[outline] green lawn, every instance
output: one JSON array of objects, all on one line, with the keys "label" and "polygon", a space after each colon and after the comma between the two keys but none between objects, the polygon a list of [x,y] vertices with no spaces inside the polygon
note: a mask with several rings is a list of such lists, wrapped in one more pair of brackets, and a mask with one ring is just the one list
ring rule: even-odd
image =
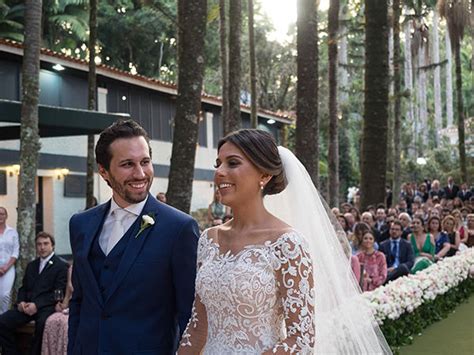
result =
[{"label": "green lawn", "polygon": [[456,308],[454,313],[452,313],[445,319],[426,328],[421,336],[416,336],[412,345],[402,347],[400,351],[400,355],[435,354],[472,355],[474,355],[474,294],[467,301]]}]

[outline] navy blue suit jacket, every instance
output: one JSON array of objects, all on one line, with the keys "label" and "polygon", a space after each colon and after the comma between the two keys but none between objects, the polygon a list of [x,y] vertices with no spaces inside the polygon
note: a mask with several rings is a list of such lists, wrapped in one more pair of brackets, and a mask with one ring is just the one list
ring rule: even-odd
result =
[{"label": "navy blue suit jacket", "polygon": [[[414,252],[411,243],[404,239],[400,237],[399,248],[399,265],[405,264],[409,271],[413,267],[414,261]],[[381,243],[379,249],[381,251],[385,254],[386,257],[387,267],[392,267],[395,259],[391,254],[391,237]]]},{"label": "navy blue suit jacket", "polygon": [[94,208],[75,215],[70,219],[70,239],[74,261],[72,278],[74,290],[70,305],[68,354],[108,354],[112,355],[145,354],[173,354],[176,350],[180,336],[184,330],[190,317],[194,294],[197,245],[199,234],[197,223],[189,216],[156,200],[153,196],[149,195],[141,215],[154,214],[155,224],[147,228],[135,238],[140,228],[141,219],[140,215],[128,231],[131,235],[111,286],[102,296],[88,258],[94,238],[100,234],[104,221],[110,208],[110,201]]}]

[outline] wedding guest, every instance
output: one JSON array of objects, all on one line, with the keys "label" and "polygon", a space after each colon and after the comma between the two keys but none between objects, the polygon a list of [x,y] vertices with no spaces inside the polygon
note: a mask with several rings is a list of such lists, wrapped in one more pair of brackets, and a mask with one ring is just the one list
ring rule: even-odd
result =
[{"label": "wedding guest", "polygon": [[6,224],[8,213],[6,207],[0,207],[0,314],[2,314],[8,310],[11,302],[11,292],[15,278],[15,266],[14,266],[19,255],[19,237],[17,231],[13,228]]},{"label": "wedding guest", "polygon": [[166,204],[167,202],[166,194],[164,192],[160,192],[156,195],[156,199],[161,202]]},{"label": "wedding guest", "polygon": [[35,320],[35,332],[32,342],[31,355],[39,355],[41,352],[42,336],[46,320],[54,311],[55,307],[54,290],[65,290],[67,281],[67,264],[60,258],[54,254],[54,238],[50,234],[43,232],[39,232],[35,240],[37,253],[39,257],[27,265],[22,285],[18,291],[17,302],[15,308],[6,312],[0,316],[0,344],[3,349],[3,354],[18,354],[18,350],[16,346],[15,333],[16,328]]},{"label": "wedding guest", "polygon": [[450,250],[447,254],[447,256],[451,256],[455,255],[459,248],[461,242],[459,233],[455,228],[456,222],[454,217],[449,215],[442,220],[442,226],[443,230],[447,235],[449,239],[451,246]]},{"label": "wedding guest", "polygon": [[381,252],[374,249],[375,240],[374,235],[370,232],[366,232],[363,237],[360,251],[357,255],[357,257],[364,270],[363,277],[363,291],[371,291],[384,283],[387,276],[387,265],[385,255]]},{"label": "wedding guest", "polygon": [[431,185],[431,189],[429,192],[429,196],[433,201],[433,203],[436,197],[439,201],[444,195],[444,191],[440,188],[440,184],[439,180],[433,180],[432,184]]},{"label": "wedding guest", "polygon": [[413,266],[410,272],[413,274],[426,268],[432,265],[435,259],[435,244],[434,237],[429,233],[425,233],[424,228],[424,221],[417,217],[412,219],[412,227],[413,231],[410,236],[410,241],[412,245],[414,251],[415,261]]},{"label": "wedding guest", "polygon": [[227,210],[226,206],[221,203],[221,196],[220,191],[216,189],[214,192],[213,201],[209,204],[208,209],[208,224],[213,225],[218,225],[213,223],[216,220],[223,220],[226,214]]},{"label": "wedding guest", "polygon": [[414,257],[413,248],[410,242],[402,238],[402,224],[399,220],[395,220],[390,227],[390,239],[381,243],[379,250],[385,254],[388,269],[387,270],[387,277],[386,282],[394,280],[399,277],[409,274],[414,262]]},{"label": "wedding guest", "polygon": [[466,218],[467,224],[467,239],[464,244],[468,247],[473,247],[474,245],[474,213],[469,213]]},{"label": "wedding guest", "polygon": [[372,231],[371,227],[367,224],[363,222],[359,222],[355,224],[353,234],[352,241],[351,239],[352,254],[355,255],[359,252],[362,242],[363,236],[368,232],[372,232]]},{"label": "wedding guest", "polygon": [[409,234],[412,232],[411,225],[412,220],[411,216],[407,213],[405,212],[403,212],[399,214],[398,218],[402,224],[403,229],[402,232],[402,237],[403,239],[407,239]]},{"label": "wedding guest", "polygon": [[459,187],[454,183],[454,181],[453,177],[449,176],[447,181],[447,185],[444,189],[444,196],[448,199],[452,200],[453,199],[456,197],[459,191]]},{"label": "wedding guest", "polygon": [[451,247],[448,236],[442,230],[441,225],[441,221],[438,217],[434,216],[428,222],[428,232],[433,236],[435,243],[435,261],[440,259],[446,256],[449,251]]},{"label": "wedding guest", "polygon": [[347,224],[349,230],[352,231],[356,222],[356,221],[353,214],[349,212],[346,213],[345,212],[343,216],[345,217]]},{"label": "wedding guest", "polygon": [[461,188],[457,195],[463,202],[468,201],[471,196],[472,196],[472,192],[468,189],[468,186],[466,182],[462,183]]},{"label": "wedding guest", "polygon": [[48,317],[44,328],[42,348],[41,355],[67,355],[68,326],[69,310],[69,302],[72,295],[73,289],[71,277],[72,271],[72,266],[70,266],[68,271],[66,291],[62,301],[58,301],[55,307],[55,313]]}]

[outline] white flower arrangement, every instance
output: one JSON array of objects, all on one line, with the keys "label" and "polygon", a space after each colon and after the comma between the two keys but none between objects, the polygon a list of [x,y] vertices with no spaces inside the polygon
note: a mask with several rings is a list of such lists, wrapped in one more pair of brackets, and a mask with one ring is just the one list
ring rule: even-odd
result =
[{"label": "white flower arrangement", "polygon": [[376,319],[379,324],[383,323],[385,319],[389,319],[393,320],[397,319],[406,312],[412,312],[426,301],[434,300],[437,296],[445,293],[456,286],[469,277],[470,268],[474,266],[474,248],[470,248],[452,257],[446,258],[427,268],[413,275],[408,275],[397,279],[372,291],[363,294],[366,299],[369,303]]}]

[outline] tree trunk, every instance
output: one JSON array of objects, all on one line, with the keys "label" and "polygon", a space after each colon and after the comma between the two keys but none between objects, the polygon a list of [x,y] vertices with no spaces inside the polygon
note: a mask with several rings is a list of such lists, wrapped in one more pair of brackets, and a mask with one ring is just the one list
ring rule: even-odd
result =
[{"label": "tree trunk", "polygon": [[224,135],[241,128],[242,124],[240,109],[240,91],[241,69],[241,43],[240,39],[241,33],[242,11],[241,6],[241,0],[231,0],[229,4],[229,72],[229,116],[227,121],[224,121]]},{"label": "tree trunk", "polygon": [[427,103],[426,80],[426,70],[422,69],[426,64],[426,45],[421,44],[418,51],[418,87],[417,94],[418,92],[419,124],[419,147],[418,156],[424,156],[425,146],[428,141]]},{"label": "tree trunk", "polygon": [[204,72],[204,50],[207,15],[207,0],[178,0],[178,27],[179,45],[178,49],[179,55],[179,70],[177,106],[174,131],[167,197],[168,203],[184,212],[189,213],[190,209],[192,194],[196,148],[198,137],[198,127],[201,114],[201,95]]},{"label": "tree trunk", "polygon": [[36,203],[35,180],[37,175],[38,155],[40,147],[38,124],[39,83],[40,61],[41,32],[42,0],[25,0],[25,19],[24,50],[22,70],[22,92],[20,154],[20,169],[18,195],[17,229],[20,237],[20,256],[16,266],[16,286],[20,285],[26,265],[35,258],[36,253],[35,246],[36,224]]},{"label": "tree trunk", "polygon": [[451,42],[448,29],[446,25],[445,37],[446,57],[447,61],[446,70],[446,107],[447,127],[453,126],[453,119],[454,115],[453,110],[453,100],[452,67],[452,53]]},{"label": "tree trunk", "polygon": [[409,92],[409,95],[407,105],[406,120],[412,128],[412,143],[408,150],[409,156],[416,159],[416,148],[415,144],[417,135],[417,126],[415,114],[415,104],[414,106],[415,95],[413,83],[413,66],[411,50],[411,36],[410,29],[411,25],[409,21],[406,21],[404,29],[404,35],[405,39],[404,44],[404,74],[405,90]]},{"label": "tree trunk", "polygon": [[436,146],[440,145],[439,144],[439,131],[442,126],[442,112],[441,89],[440,68],[439,64],[440,60],[439,51],[439,36],[438,32],[439,26],[439,16],[436,8],[433,12],[432,42],[432,57],[433,61],[436,65],[434,69],[434,78],[433,76],[434,84],[434,108],[435,114],[434,121]]},{"label": "tree trunk", "polygon": [[219,0],[219,10],[220,18],[219,16],[220,23],[219,21],[220,26],[219,30],[220,36],[220,58],[222,81],[222,98],[221,119],[225,126],[228,121],[229,100],[228,67],[227,37],[226,16],[226,0]]},{"label": "tree trunk", "polygon": [[[393,39],[394,41],[393,26],[393,19],[392,10],[393,9],[389,8],[389,22],[388,45],[388,52],[389,80],[389,99],[387,133],[387,176],[393,176],[392,170],[393,168],[393,158],[394,152],[393,148],[394,120],[394,76],[394,46]],[[386,183],[393,183],[393,180],[391,180]]]},{"label": "tree trunk", "polygon": [[[97,42],[97,0],[89,0],[90,13],[89,16],[89,61],[88,84],[88,110],[97,110],[97,93],[96,70],[96,66],[95,61],[96,51],[95,47]],[[88,135],[87,154],[87,164],[86,187],[86,209],[93,207],[94,203],[94,172],[95,168],[94,149],[94,135]]]},{"label": "tree trunk", "polygon": [[392,9],[393,19],[392,23],[393,31],[393,93],[394,101],[393,118],[394,122],[393,131],[393,157],[392,161],[393,165],[393,181],[392,190],[393,196],[399,196],[401,185],[401,173],[400,175],[401,168],[400,164],[401,156],[401,74],[400,67],[401,63],[400,46],[400,15],[401,11],[400,4],[400,0],[393,0]]},{"label": "tree trunk", "polygon": [[466,161],[465,136],[465,124],[462,89],[462,79],[461,62],[460,43],[455,46],[455,59],[456,81],[457,107],[457,115],[458,141],[458,145],[460,161],[461,178],[464,183],[468,181]]},{"label": "tree trunk", "polygon": [[388,105],[388,2],[377,0],[365,0],[365,80],[364,119],[361,161],[361,206],[363,210],[370,204],[384,203],[385,197],[387,142]]},{"label": "tree trunk", "polygon": [[338,71],[339,75],[338,86],[339,104],[342,110],[346,112],[346,108],[349,103],[349,97],[348,93],[349,87],[349,74],[347,69],[348,59],[348,49],[347,32],[346,34],[347,29],[345,23],[348,19],[347,12],[347,5],[345,5],[340,7],[340,14],[339,16],[341,21],[339,33],[342,35],[339,39],[338,60],[339,65],[338,66]]},{"label": "tree trunk", "polygon": [[251,101],[251,128],[257,128],[258,124],[257,109],[257,84],[256,61],[255,47],[254,30],[254,15],[253,0],[248,0],[248,21],[249,43],[250,69],[250,79]]},{"label": "tree trunk", "polygon": [[296,139],[295,146],[296,154],[306,168],[313,181],[316,186],[318,185],[319,171],[319,149],[318,96],[318,46],[317,23],[317,15],[316,2],[313,0],[297,0],[297,7],[297,108]]},{"label": "tree trunk", "polygon": [[339,153],[338,130],[338,122],[339,118],[338,107],[338,83],[337,79],[338,75],[338,40],[339,8],[339,0],[331,0],[328,15],[328,58],[329,68],[328,72],[329,90],[329,130],[328,155],[329,177],[328,185],[329,189],[329,205],[333,207],[339,206]]}]

